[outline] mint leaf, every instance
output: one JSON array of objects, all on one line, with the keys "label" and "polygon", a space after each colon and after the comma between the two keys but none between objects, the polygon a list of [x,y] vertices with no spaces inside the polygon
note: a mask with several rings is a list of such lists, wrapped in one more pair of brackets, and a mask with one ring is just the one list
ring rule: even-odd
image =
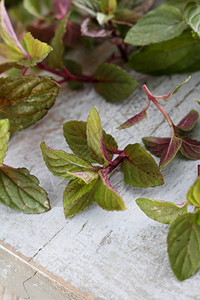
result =
[{"label": "mint leaf", "polygon": [[170,224],[179,216],[187,213],[187,204],[181,207],[171,202],[166,202],[150,199],[144,198],[140,198],[136,200],[137,204],[144,213],[150,218],[161,223],[168,224]]},{"label": "mint leaf", "polygon": [[112,31],[107,29],[103,27],[100,27],[98,23],[97,23],[95,19],[87,18],[86,19],[85,18],[81,24],[81,32],[82,36],[85,36],[95,38],[103,38],[111,35]]},{"label": "mint leaf", "polygon": [[71,0],[53,0],[52,7],[53,12],[56,14],[56,19],[59,20],[64,19],[68,11],[69,12],[71,8]]},{"label": "mint leaf", "polygon": [[189,131],[193,128],[197,121],[199,117],[199,113],[197,111],[193,110],[191,110],[178,124],[176,127],[179,129],[183,130],[184,131]]},{"label": "mint leaf", "polygon": [[40,119],[45,116],[54,103],[59,90],[59,86],[55,82],[50,79],[46,77],[42,77],[34,75],[30,75],[26,76],[12,76],[5,78],[0,78],[0,119],[9,119],[10,123],[10,131],[18,131],[23,129],[33,124]]},{"label": "mint leaf", "polygon": [[55,32],[55,34],[51,42],[51,47],[52,45],[53,50],[50,54],[48,58],[48,62],[51,67],[56,68],[62,69],[63,65],[63,61],[62,59],[64,51],[63,38],[66,31],[66,27],[67,17],[62,20],[61,21],[58,27]]},{"label": "mint leaf", "polygon": [[101,65],[100,64],[97,71],[94,76],[94,78],[98,81],[95,85],[96,92],[103,96],[107,101],[112,102],[117,102],[122,100],[129,96],[136,88],[138,84],[136,80],[131,77],[133,76],[130,75],[125,71],[116,65],[105,63]]},{"label": "mint leaf", "polygon": [[42,15],[41,8],[40,1],[38,0],[23,0],[23,3],[26,10],[32,15],[42,20],[46,18]]},{"label": "mint leaf", "polygon": [[117,210],[118,211],[125,210],[126,208],[124,203],[122,199],[114,189],[111,185],[106,175],[99,171],[100,179],[96,185],[95,188],[95,195],[94,193],[95,200],[100,207],[106,210],[111,211]]},{"label": "mint leaf", "polygon": [[195,182],[190,188],[187,195],[187,199],[190,204],[194,206],[200,207],[200,177],[198,177]]},{"label": "mint leaf", "polygon": [[199,2],[188,2],[184,10],[184,18],[186,23],[191,27],[193,31],[197,33],[200,38],[199,18],[200,10]]},{"label": "mint leaf", "polygon": [[168,253],[171,267],[176,277],[181,281],[186,279],[190,277],[197,272],[200,266],[200,226],[196,223],[194,214],[189,213],[184,215],[177,218],[172,224],[169,230],[168,239],[167,238],[168,246]]},{"label": "mint leaf", "polygon": [[20,168],[16,169],[9,167],[0,167],[0,202],[5,205],[13,209],[26,213],[41,213],[46,211],[50,209],[49,201],[47,197],[47,193],[39,186],[39,182],[37,178],[30,174],[28,170],[24,168]]},{"label": "mint leaf", "polygon": [[[190,0],[165,0],[166,4],[175,6],[182,10],[183,11],[186,5],[189,1]],[[198,2],[198,0],[193,0],[193,2]]]},{"label": "mint leaf", "polygon": [[7,119],[3,119],[5,120],[0,120],[0,166],[2,165],[4,158],[5,157],[8,146],[9,138],[10,138],[9,129],[9,120]]},{"label": "mint leaf", "polygon": [[153,155],[157,156],[161,156],[165,150],[166,151],[168,149],[170,142],[170,138],[163,138],[148,136],[150,137],[146,137],[142,138],[142,140],[145,146]]},{"label": "mint leaf", "polygon": [[44,142],[41,143],[41,148],[44,160],[49,171],[53,173],[53,175],[54,175],[60,178],[68,180],[70,179],[74,179],[74,176],[71,175],[72,172],[93,171],[94,169],[92,165],[87,161],[72,154],[68,154],[65,152],[61,150],[56,150],[52,149],[47,146],[46,146]]},{"label": "mint leaf", "polygon": [[103,13],[107,15],[111,15],[115,13],[117,6],[117,1],[115,0],[101,0],[100,3],[100,8]]},{"label": "mint leaf", "polygon": [[[85,159],[91,162],[96,162],[96,160],[92,158],[87,142],[86,127],[86,122],[80,121],[70,121],[63,124],[63,126],[64,136],[70,148],[74,153],[80,157]],[[117,150],[118,146],[115,140],[111,135],[107,134],[103,130],[103,139],[105,147],[112,150]],[[113,156],[111,152],[107,150],[107,153],[111,160]]]},{"label": "mint leaf", "polygon": [[157,43],[168,40],[172,39],[178,36],[186,29],[187,25],[183,22],[183,18],[181,12],[176,7],[163,5],[152,11],[151,11],[138,21],[136,25],[129,30],[125,38],[125,42],[135,46],[140,46],[147,45],[153,43]]},{"label": "mint leaf", "polygon": [[128,66],[138,72],[156,75],[168,74],[179,73],[194,72],[200,70],[200,43],[196,40],[194,40],[190,31],[185,31],[180,36],[168,41],[166,41],[156,44],[151,45],[147,48],[143,48],[137,52],[133,53],[129,59]]},{"label": "mint leaf", "polygon": [[71,172],[67,171],[67,175],[68,174],[75,177],[80,179],[86,183],[87,184],[88,184],[93,181],[97,179],[99,178],[97,177],[99,177],[97,172],[88,171],[76,172]]},{"label": "mint leaf", "polygon": [[182,145],[180,149],[181,154],[190,159],[200,159],[200,142],[186,137],[182,137]]},{"label": "mint leaf", "polygon": [[125,183],[134,187],[138,187],[142,188],[153,187],[164,184],[164,181],[162,176],[156,163],[152,157],[138,144],[133,144],[135,145],[128,145],[125,149],[125,153],[127,158],[123,160],[122,165],[122,170],[124,174],[124,179]]},{"label": "mint leaf", "polygon": [[86,12],[92,16],[96,16],[96,12],[100,11],[100,0],[72,0],[72,3],[77,7],[81,9]]},{"label": "mint leaf", "polygon": [[30,58],[25,60],[21,60],[20,63],[21,64],[25,66],[33,66],[45,59],[49,53],[49,52],[53,50],[49,45],[36,39],[28,32],[29,33],[24,34],[22,42],[23,45],[25,50],[26,50],[30,57]]},{"label": "mint leaf", "polygon": [[176,155],[180,148],[182,144],[182,140],[179,138],[175,136],[175,134],[174,133],[170,140],[168,147],[164,149],[164,150],[161,155],[160,163],[159,164],[160,168],[162,168],[169,164]]},{"label": "mint leaf", "polygon": [[[69,72],[74,75],[82,75],[82,68],[81,64],[73,60],[69,59],[64,59],[63,61],[64,65]],[[83,85],[81,82],[74,81],[72,80],[68,82],[68,84],[72,90],[80,89],[84,86]]]},{"label": "mint leaf", "polygon": [[95,189],[94,188],[96,184],[96,181],[92,181],[92,182],[88,184],[80,183],[78,179],[77,179],[70,181],[64,192],[63,197],[63,204],[65,216],[65,218],[67,218],[77,214],[81,212],[94,202],[94,193]]},{"label": "mint leaf", "polygon": [[[22,68],[24,67],[19,64],[15,62],[8,62],[0,64],[0,73],[3,73],[13,68],[22,69],[24,69]],[[1,43],[0,45],[0,54],[1,52]]]},{"label": "mint leaf", "polygon": [[108,161],[106,157],[105,157],[107,153],[106,153],[104,144],[103,139],[103,137],[101,125],[101,120],[98,111],[96,107],[94,107],[90,112],[87,121],[87,128],[86,130],[88,147],[92,150],[92,155],[97,162],[107,165]]}]

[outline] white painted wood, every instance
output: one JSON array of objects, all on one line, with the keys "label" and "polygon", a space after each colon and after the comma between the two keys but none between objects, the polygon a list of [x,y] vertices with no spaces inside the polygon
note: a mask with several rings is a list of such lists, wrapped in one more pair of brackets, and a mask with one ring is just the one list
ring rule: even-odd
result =
[{"label": "white painted wood", "polygon": [[[128,99],[119,104],[111,104],[106,102],[93,90],[92,86],[88,86],[83,90],[76,92],[71,91],[65,86],[61,91],[56,103],[45,118],[30,128],[16,134],[12,137],[5,163],[14,167],[24,166],[40,179],[41,185],[48,192],[51,202],[52,210],[42,215],[25,215],[14,211],[0,204],[0,240],[9,245],[29,259],[30,263],[36,263],[84,293],[99,299],[119,300],[163,299],[168,300],[199,299],[199,287],[200,273],[181,283],[176,280],[169,266],[166,242],[168,227],[148,219],[136,205],[135,201],[139,196],[172,201],[179,203],[185,201],[187,190],[194,181],[197,175],[197,161],[192,161],[176,158],[162,171],[166,184],[158,188],[139,189],[125,186],[121,173],[115,173],[112,183],[124,200],[128,209],[123,212],[106,212],[94,204],[84,212],[70,219],[65,220],[62,207],[62,193],[67,183],[51,175],[43,162],[39,142],[44,141],[53,148],[69,150],[62,135],[62,123],[73,119],[86,120],[89,110],[96,105],[101,115],[103,127],[108,133],[112,133],[122,148],[129,143],[141,142],[141,137],[151,135],[168,136],[170,131],[161,114],[151,105],[148,115],[148,120],[127,130],[121,131],[114,129],[121,123],[134,114],[140,111],[146,103],[146,98],[140,86]],[[178,121],[193,108],[197,110],[200,108],[192,98],[200,98],[200,73],[194,73],[191,81],[187,84],[164,105],[174,121]],[[154,77],[135,74],[141,84],[145,82],[151,91],[156,94],[168,92],[185,79],[188,75],[181,75]],[[196,139],[200,138],[199,121],[193,132]]]}]

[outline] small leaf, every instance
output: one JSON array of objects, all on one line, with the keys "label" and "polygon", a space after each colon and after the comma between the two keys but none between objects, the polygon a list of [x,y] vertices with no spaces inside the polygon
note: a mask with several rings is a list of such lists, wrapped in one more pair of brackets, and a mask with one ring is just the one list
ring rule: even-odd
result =
[{"label": "small leaf", "polygon": [[9,167],[0,167],[0,202],[5,205],[13,209],[26,213],[41,213],[46,211],[50,209],[49,201],[47,197],[47,193],[39,186],[39,182],[37,178],[30,174],[28,170],[24,168],[20,168],[16,169]]},{"label": "small leaf", "polygon": [[81,24],[81,32],[82,36],[85,36],[95,38],[103,38],[111,35],[112,31],[113,30],[109,30],[103,27],[100,27],[98,23],[94,20],[90,18],[85,18]]},{"label": "small leaf", "polygon": [[108,163],[107,159],[105,156],[106,153],[103,140],[103,137],[101,125],[101,120],[98,111],[96,107],[94,107],[90,112],[90,113],[87,120],[87,131],[86,129],[87,136],[87,142],[89,147],[92,151],[92,155],[97,162],[107,165]]},{"label": "small leaf", "polygon": [[96,181],[92,181],[92,182],[88,184],[80,183],[78,179],[77,179],[70,181],[64,192],[63,197],[63,204],[65,216],[65,218],[67,218],[77,214],[81,212],[94,202],[94,193],[95,189],[94,188],[96,185]]},{"label": "small leaf", "polygon": [[[76,75],[82,75],[82,68],[81,64],[80,64],[77,62],[73,60],[69,59],[64,59],[63,61],[64,65],[71,74]],[[69,81],[68,84],[72,90],[81,89],[83,86],[84,85],[80,82],[76,81],[71,80],[73,81]]]},{"label": "small leaf", "polygon": [[195,215],[190,213],[184,215],[177,218],[172,224],[169,230],[168,239],[168,253],[171,267],[178,280],[182,281],[190,277],[197,272],[200,266],[200,227],[195,221]]},{"label": "small leaf", "polygon": [[86,183],[87,184],[88,184],[94,180],[97,180],[98,178],[99,177],[97,172],[88,171],[76,172],[69,172],[68,170],[67,174],[68,174],[75,177],[80,179]]},{"label": "small leaf", "polygon": [[106,210],[111,211],[117,210],[118,211],[124,210],[127,208],[126,207],[122,199],[114,189],[111,185],[106,176],[105,176],[100,172],[99,171],[100,179],[96,185],[95,188],[95,195],[94,193],[95,200],[100,207]]},{"label": "small leaf", "polygon": [[100,12],[97,12],[96,19],[98,21],[99,25],[104,25],[108,23],[113,17],[113,15],[107,15]]},{"label": "small leaf", "polygon": [[199,117],[199,113],[197,111],[193,110],[191,110],[178,124],[176,127],[179,129],[180,129],[184,131],[189,131],[193,128]]},{"label": "small leaf", "polygon": [[110,15],[115,13],[117,6],[117,1],[115,0],[101,0],[100,3],[100,7],[102,12],[107,15]]},{"label": "small leaf", "polygon": [[200,14],[200,7],[198,2],[193,2],[195,1],[187,3],[187,4],[184,10],[184,14],[185,22],[191,27],[193,31],[197,33],[200,38],[199,16]]},{"label": "small leaf", "polygon": [[48,58],[49,65],[54,68],[57,68],[62,69],[63,65],[63,61],[62,59],[64,51],[64,49],[63,38],[66,31],[66,27],[67,17],[60,22],[60,23],[58,27],[55,32],[55,34],[51,42],[51,47],[52,45],[53,50],[50,54]]},{"label": "small leaf", "polygon": [[132,26],[132,24],[135,24],[141,17],[142,16],[137,13],[128,9],[124,8],[125,9],[117,9],[115,13],[114,20],[115,22],[119,24],[123,24],[128,26]]},{"label": "small leaf", "polygon": [[49,45],[36,39],[28,32],[29,33],[24,34],[22,42],[23,45],[30,57],[29,59],[23,60],[19,63],[25,66],[33,66],[37,64],[39,62],[45,59],[49,53],[49,52],[53,50]]},{"label": "small leaf", "polygon": [[181,14],[180,10],[172,6],[163,5],[149,12],[142,18],[138,21],[136,25],[129,30],[127,36],[126,34],[125,42],[135,46],[140,46],[147,45],[153,43],[157,43],[175,38],[175,37],[180,35],[187,27],[183,20],[182,14]]},{"label": "small leaf", "polygon": [[41,148],[44,160],[50,172],[51,172],[56,176],[60,178],[68,180],[70,179],[74,179],[74,177],[69,173],[76,172],[89,171],[93,171],[94,169],[92,165],[87,161],[72,154],[68,154],[65,152],[61,150],[56,150],[52,149],[47,146],[46,146],[44,142],[41,143]]},{"label": "small leaf", "polygon": [[142,111],[131,118],[129,119],[118,127],[117,129],[125,129],[133,126],[134,125],[138,124],[138,123],[142,122],[147,119],[147,114],[146,110],[147,109],[143,110]]},{"label": "small leaf", "polygon": [[40,1],[38,0],[23,0],[23,3],[26,10],[32,15],[42,20],[43,19],[44,19],[46,18],[42,15],[41,10]]},{"label": "small leaf", "polygon": [[123,160],[122,165],[122,170],[124,174],[124,179],[125,183],[134,187],[138,187],[142,188],[153,187],[164,184],[164,181],[162,176],[156,163],[149,153],[148,154],[139,144],[136,144],[132,145],[128,145],[125,149],[125,153],[127,158]]},{"label": "small leaf", "polygon": [[171,40],[162,42],[158,44],[153,44],[146,48],[142,48],[138,51],[133,53],[129,59],[128,66],[138,72],[155,75],[170,74],[179,73],[194,72],[200,70],[200,43],[192,37],[191,31],[185,31],[179,36]]},{"label": "small leaf", "polygon": [[10,131],[18,131],[23,129],[33,124],[40,119],[45,116],[54,103],[59,90],[59,86],[55,82],[50,79],[46,77],[42,77],[33,75],[29,75],[25,76],[12,76],[5,78],[0,78],[0,119],[9,119],[10,123]]},{"label": "small leaf", "polygon": [[190,188],[187,195],[187,199],[190,204],[197,207],[200,207],[200,177],[198,177],[195,182]]},{"label": "small leaf", "polygon": [[9,120],[7,119],[3,119],[5,120],[0,120],[0,166],[2,165],[4,158],[5,157],[8,146],[9,138],[10,138],[9,129]]},{"label": "small leaf", "polygon": [[130,75],[125,71],[116,65],[105,63],[101,65],[100,64],[97,71],[94,76],[95,78],[98,82],[95,84],[95,88],[97,92],[98,93],[104,97],[107,101],[112,102],[117,102],[122,100],[126,98],[136,89],[138,84],[136,80],[131,77],[133,76]]},{"label": "small leaf", "polygon": [[178,206],[175,204],[171,202],[166,202],[150,199],[144,198],[140,198],[136,200],[137,204],[144,213],[150,218],[161,223],[168,224],[170,224],[179,216],[187,213],[187,203],[183,206]]},{"label": "small leaf", "polygon": [[100,0],[72,0],[72,3],[77,7],[81,9],[89,14],[94,17],[95,17],[97,12],[100,11]]},{"label": "small leaf", "polygon": [[170,142],[167,149],[166,147],[165,149],[162,153],[159,165],[161,169],[162,168],[164,167],[168,164],[169,164],[176,155],[180,148],[182,144],[182,140],[174,135],[173,135],[170,140]]},{"label": "small leaf", "polygon": [[183,137],[182,140],[182,145],[180,149],[181,154],[190,159],[200,159],[200,142],[186,137]]},{"label": "small leaf", "polygon": [[181,87],[191,79],[191,76],[189,76],[185,81],[178,86],[172,91],[168,94],[160,96],[156,96],[154,95],[155,98],[157,98],[161,99],[165,101],[168,101],[171,97],[171,96],[177,92]]},{"label": "small leaf", "polygon": [[161,156],[165,150],[169,147],[170,139],[171,138],[163,138],[155,137],[149,136],[151,137],[146,137],[142,138],[142,140],[145,146],[153,155],[157,156]]},{"label": "small leaf", "polygon": [[[96,160],[92,158],[91,153],[90,155],[91,150],[89,150],[87,142],[86,127],[86,122],[80,121],[70,121],[63,124],[63,126],[64,136],[70,148],[74,153],[80,157],[85,159],[91,162],[96,162]],[[117,150],[118,146],[115,140],[111,135],[107,134],[103,130],[103,139],[105,147],[112,150]],[[111,160],[113,156],[113,154],[109,151],[107,150],[107,153]]]}]

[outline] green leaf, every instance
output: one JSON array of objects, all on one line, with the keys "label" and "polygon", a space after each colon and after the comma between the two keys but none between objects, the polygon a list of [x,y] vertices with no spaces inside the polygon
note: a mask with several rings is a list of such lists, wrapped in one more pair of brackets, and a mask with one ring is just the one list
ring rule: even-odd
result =
[{"label": "green leaf", "polygon": [[78,179],[77,179],[70,181],[64,192],[63,197],[63,204],[65,216],[65,218],[67,218],[77,214],[81,212],[94,202],[94,193],[95,189],[94,188],[96,184],[96,181],[92,181],[92,182],[88,184],[80,183]]},{"label": "green leaf", "polygon": [[[74,153],[80,157],[85,159],[91,162],[96,162],[96,160],[92,158],[89,148],[87,143],[86,126],[86,122],[80,121],[70,121],[63,124],[63,126],[64,136],[70,148]],[[103,130],[103,139],[105,147],[108,148],[112,150],[117,150],[118,146],[115,140],[111,135],[107,134]],[[107,150],[107,153],[111,160],[113,156],[112,152],[111,152]]]},{"label": "green leaf", "polygon": [[150,218],[161,223],[168,224],[170,224],[179,216],[187,213],[187,204],[181,207],[171,202],[165,202],[151,199],[143,198],[138,198],[136,201],[137,204],[144,213]]},{"label": "green leaf", "polygon": [[67,18],[69,17],[66,17],[62,20],[61,20],[59,25],[55,32],[55,34],[51,42],[51,47],[52,45],[53,50],[50,54],[48,58],[49,65],[54,68],[57,68],[62,69],[63,67],[63,61],[62,59],[64,51],[63,37],[66,31],[66,26]]},{"label": "green leaf", "polygon": [[126,35],[125,42],[135,46],[139,46],[146,45],[153,43],[159,43],[163,41],[169,40],[178,36],[185,30],[187,26],[183,21],[183,17],[179,9],[172,6],[163,5],[152,11],[151,11],[138,21],[136,25],[131,28]]},{"label": "green leaf", "polygon": [[25,9],[32,15],[40,19],[44,19],[46,18],[42,15],[41,11],[41,7],[40,2],[39,0],[24,0],[23,4],[24,4]]},{"label": "green leaf", "polygon": [[124,179],[125,183],[134,187],[138,187],[142,188],[153,187],[164,184],[164,181],[162,175],[159,170],[158,166],[150,154],[147,153],[145,149],[144,149],[138,144],[131,145],[130,143],[125,149],[125,153],[127,158],[124,159],[122,163],[122,170],[124,174]]},{"label": "green leaf", "polygon": [[186,31],[178,37],[171,40],[149,46],[148,48],[144,48],[132,54],[128,62],[128,66],[138,72],[156,75],[167,74],[179,73],[194,72],[200,70],[200,44],[197,40],[193,39],[192,35],[190,31]]},{"label": "green leaf", "polygon": [[99,178],[97,177],[99,177],[97,172],[88,171],[76,172],[69,172],[68,170],[67,174],[68,174],[75,177],[80,179],[86,183],[87,184],[88,184],[93,181],[97,179]]},{"label": "green leaf", "polygon": [[60,178],[68,180],[70,179],[74,179],[74,174],[72,177],[71,173],[74,172],[94,171],[94,169],[92,165],[87,161],[82,159],[77,156],[72,154],[68,154],[65,152],[61,150],[56,150],[52,149],[47,146],[46,146],[44,142],[41,143],[41,148],[44,160],[50,172],[54,175]]},{"label": "green leaf", "polygon": [[100,0],[72,0],[72,3],[77,7],[88,13],[92,16],[94,17],[96,16],[96,12],[100,11]]},{"label": "green leaf", "polygon": [[13,209],[26,213],[41,213],[46,211],[50,209],[49,201],[47,197],[47,193],[39,186],[39,182],[37,178],[30,174],[28,170],[24,168],[20,168],[16,169],[9,167],[0,167],[0,202],[5,205]]},{"label": "green leaf", "polygon": [[[23,69],[23,66],[22,66],[15,62],[8,62],[0,64],[0,73],[3,73],[13,68],[19,69]],[[1,48],[0,51],[1,53]]]},{"label": "green leaf", "polygon": [[200,207],[200,177],[198,177],[195,182],[190,188],[187,195],[187,199],[190,204],[194,206]]},{"label": "green leaf", "polygon": [[[165,0],[165,3],[168,5],[172,5],[176,7],[177,7],[183,11],[186,5],[190,0]],[[198,0],[193,0],[193,2],[198,2]]]},{"label": "green leaf", "polygon": [[98,20],[99,25],[104,25],[110,20],[113,18],[113,15],[107,15],[100,12],[98,12],[96,16],[97,22]]},{"label": "green leaf", "polygon": [[2,165],[4,158],[6,154],[6,152],[8,148],[8,144],[10,136],[9,131],[9,120],[7,119],[3,119],[5,120],[0,120],[0,166]]},{"label": "green leaf", "polygon": [[33,66],[37,64],[39,62],[45,59],[49,53],[50,52],[53,50],[52,47],[45,43],[40,41],[37,39],[33,38],[33,36],[29,32],[25,34],[24,34],[22,42],[24,48],[30,56],[30,58],[25,60],[20,61],[20,65],[21,64],[25,66]]},{"label": "green leaf", "polygon": [[127,208],[126,207],[122,199],[119,195],[113,188],[107,179],[108,178],[105,178],[101,172],[99,172],[100,178],[100,179],[96,185],[95,188],[95,195],[94,193],[95,200],[100,207],[106,210],[111,211],[117,210],[118,211],[124,210]]},{"label": "green leaf", "polygon": [[98,81],[95,85],[96,92],[103,96],[107,101],[112,102],[117,102],[122,100],[126,98],[136,89],[138,84],[136,80],[132,78],[132,76],[118,66],[111,64],[105,63],[101,65],[100,64],[97,71],[94,76],[94,78]]},{"label": "green leaf", "polygon": [[188,2],[184,10],[184,17],[187,24],[191,27],[193,31],[197,33],[200,38],[200,27],[199,23],[200,13],[200,7],[198,2]]},{"label": "green leaf", "polygon": [[[77,76],[82,75],[82,68],[81,64],[73,60],[69,59],[64,59],[64,65],[70,73]],[[80,89],[84,86],[83,85],[81,82],[75,81],[71,80],[73,81],[69,81],[68,84],[72,90]]]},{"label": "green leaf", "polygon": [[114,14],[116,10],[117,6],[117,1],[115,0],[101,0],[100,5],[101,10],[104,14],[109,15]]},{"label": "green leaf", "polygon": [[193,214],[189,213],[184,215],[177,218],[172,224],[169,230],[168,239],[168,253],[171,267],[178,280],[182,281],[190,277],[197,272],[200,266],[200,226],[195,222],[196,216]]},{"label": "green leaf", "polygon": [[42,77],[33,75],[26,76],[12,76],[5,78],[0,78],[0,119],[9,119],[10,123],[10,131],[18,131],[23,129],[33,124],[45,116],[54,103],[59,90],[59,86],[55,82],[50,79],[46,77]]},{"label": "green leaf", "polygon": [[105,156],[106,152],[104,147],[102,130],[101,125],[101,120],[98,111],[96,107],[94,107],[90,112],[87,121],[87,128],[86,130],[88,147],[92,150],[92,155],[96,161],[107,166],[108,162]]},{"label": "green leaf", "polygon": [[20,52],[14,48],[11,47],[11,46],[1,43],[0,44],[0,56],[4,58],[6,58],[15,62],[15,61],[19,61],[25,58],[25,56]]}]

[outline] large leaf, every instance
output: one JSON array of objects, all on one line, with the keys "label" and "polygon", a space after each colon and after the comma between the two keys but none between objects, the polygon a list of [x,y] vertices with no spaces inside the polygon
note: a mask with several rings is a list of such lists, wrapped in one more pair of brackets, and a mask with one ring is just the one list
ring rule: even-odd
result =
[{"label": "large leaf", "polygon": [[96,107],[94,107],[90,112],[87,121],[87,128],[86,130],[88,147],[92,150],[92,155],[97,162],[107,165],[108,161],[106,157],[107,154],[105,148],[103,140],[103,136],[102,132],[101,121],[98,111]]},{"label": "large leaf", "polygon": [[28,32],[29,33],[24,34],[22,42],[23,45],[30,57],[30,58],[25,60],[21,60],[20,63],[21,64],[25,66],[33,66],[37,64],[39,62],[45,59],[48,54],[53,50],[49,45],[36,39]]},{"label": "large leaf", "polygon": [[150,218],[161,223],[168,224],[170,224],[179,216],[187,213],[187,204],[181,207],[171,202],[166,202],[150,199],[144,198],[140,198],[136,200],[137,204],[144,213]]},{"label": "large leaf", "polygon": [[200,177],[198,177],[195,182],[190,188],[187,195],[187,199],[190,204],[194,206],[200,207]]},{"label": "large leaf", "polygon": [[[96,162],[96,160],[92,158],[87,142],[86,127],[86,122],[80,121],[70,121],[63,124],[63,126],[64,136],[70,148],[74,153],[80,157],[85,159],[91,162]],[[103,130],[103,139],[105,147],[112,150],[117,150],[118,146],[115,140],[111,135],[107,134]],[[107,153],[111,160],[113,156],[113,154],[107,150]]]},{"label": "large leaf", "polygon": [[56,176],[63,179],[70,180],[68,179],[73,179],[74,177],[71,173],[73,172],[92,171],[94,170],[93,166],[87,161],[80,158],[79,157],[72,154],[68,154],[65,152],[61,150],[56,150],[49,148],[51,147],[46,146],[44,142],[41,143],[41,148],[44,160],[50,172],[51,172]]},{"label": "large leaf", "polygon": [[177,218],[172,224],[169,230],[168,239],[168,251],[170,263],[172,269],[177,278],[181,281],[186,279],[196,273],[200,266],[200,226],[196,222],[196,215],[189,213],[184,215]]},{"label": "large leaf", "polygon": [[185,137],[183,137],[182,140],[182,145],[180,149],[181,154],[190,159],[200,159],[200,141],[198,141]]},{"label": "large leaf", "polygon": [[195,32],[200,36],[200,26],[199,22],[200,14],[200,7],[198,2],[193,2],[195,1],[187,3],[187,4],[184,10],[184,17],[186,22],[192,29]]},{"label": "large leaf", "polygon": [[48,58],[48,61],[51,67],[56,68],[60,68],[60,70],[63,66],[63,62],[62,57],[63,57],[64,49],[63,38],[66,31],[66,27],[67,17],[61,21],[59,25],[51,42],[51,47],[52,45],[53,50],[50,54]]},{"label": "large leaf", "polygon": [[[169,5],[172,5],[179,8],[179,10],[180,8],[182,12],[183,11],[187,3],[191,1],[189,0],[165,0],[165,3]],[[192,0],[192,2],[198,2],[198,0]]]},{"label": "large leaf", "polygon": [[139,46],[146,45],[153,43],[158,43],[164,41],[169,40],[178,36],[186,29],[187,25],[183,22],[183,18],[181,12],[176,8],[172,6],[168,6],[164,5],[146,14],[143,18],[138,21],[136,25],[131,28],[126,35],[125,42],[135,46]]},{"label": "large leaf", "polygon": [[162,42],[158,44],[154,44],[148,47],[149,48],[144,48],[132,54],[128,62],[128,66],[138,72],[156,75],[167,74],[179,73],[194,72],[200,70],[200,44],[198,40],[193,39],[192,35],[190,31],[186,31],[178,37],[171,40]]},{"label": "large leaf", "polygon": [[25,213],[41,213],[46,211],[50,209],[49,201],[47,197],[47,193],[40,187],[38,179],[34,176],[30,175],[29,171],[24,168],[20,168],[16,169],[9,167],[0,167],[0,202],[7,206]]},{"label": "large leaf", "polygon": [[10,136],[9,131],[9,120],[7,119],[3,119],[5,120],[0,120],[0,167],[3,162],[4,158],[5,157],[8,146],[8,144]]},{"label": "large leaf", "polygon": [[189,131],[193,128],[197,121],[199,117],[199,113],[197,111],[193,110],[191,110],[178,124],[176,127],[179,129],[183,130],[184,131]]},{"label": "large leaf", "polygon": [[111,211],[117,210],[118,211],[127,209],[122,199],[117,192],[111,185],[107,178],[107,176],[104,176],[100,171],[99,176],[100,174],[100,179],[96,185],[95,188],[95,195],[94,193],[95,200],[100,207],[106,210]]},{"label": "large leaf", "polygon": [[59,90],[59,86],[55,82],[50,79],[46,77],[42,77],[33,75],[26,76],[13,76],[5,78],[0,78],[0,119],[9,119],[10,123],[10,131],[18,131],[23,129],[33,124],[40,119],[45,116],[54,103]]},{"label": "large leaf", "polygon": [[117,102],[122,100],[129,96],[136,88],[138,84],[136,80],[132,78],[132,76],[118,66],[111,64],[105,63],[101,65],[100,64],[97,71],[94,76],[94,78],[98,81],[95,85],[95,88],[97,92],[98,93],[104,97],[107,101],[112,102]]},{"label": "large leaf", "polygon": [[94,202],[94,194],[96,181],[93,181],[89,184],[80,183],[78,179],[77,179],[70,181],[64,192],[63,197],[63,204],[65,216],[67,218],[77,214],[81,212]]},{"label": "large leaf", "polygon": [[138,187],[142,188],[153,187],[164,184],[164,181],[162,175],[159,170],[158,166],[150,154],[148,154],[139,144],[135,144],[133,145],[128,145],[125,149],[125,153],[127,158],[123,160],[122,165],[122,170],[124,174],[124,179],[125,183],[134,187]]}]

